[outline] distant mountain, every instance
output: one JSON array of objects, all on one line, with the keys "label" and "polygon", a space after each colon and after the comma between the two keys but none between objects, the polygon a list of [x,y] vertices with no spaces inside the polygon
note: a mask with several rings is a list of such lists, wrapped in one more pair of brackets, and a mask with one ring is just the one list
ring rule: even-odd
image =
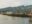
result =
[{"label": "distant mountain", "polygon": [[32,5],[28,5],[30,6],[24,6],[12,7],[8,7],[1,9],[0,10],[1,11],[11,11],[15,13],[18,7],[20,12],[26,12],[24,11],[30,8],[32,8]]},{"label": "distant mountain", "polygon": [[21,11],[24,7],[25,6],[19,6],[17,7],[8,7],[1,9],[0,10],[1,11],[11,11],[15,13],[18,7]]}]

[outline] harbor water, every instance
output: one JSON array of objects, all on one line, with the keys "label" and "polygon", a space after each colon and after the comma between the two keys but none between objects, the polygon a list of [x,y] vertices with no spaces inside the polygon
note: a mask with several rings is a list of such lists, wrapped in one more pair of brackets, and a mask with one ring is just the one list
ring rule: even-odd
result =
[{"label": "harbor water", "polygon": [[0,15],[0,24],[29,24],[29,18],[25,17],[15,17],[4,15]]}]

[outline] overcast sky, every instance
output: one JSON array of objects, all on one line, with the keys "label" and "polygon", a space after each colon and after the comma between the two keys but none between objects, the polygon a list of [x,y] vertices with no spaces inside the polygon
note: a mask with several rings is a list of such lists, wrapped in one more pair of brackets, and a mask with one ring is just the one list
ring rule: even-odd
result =
[{"label": "overcast sky", "polygon": [[32,0],[0,0],[0,9],[6,7],[14,7],[22,5],[26,5],[24,6],[28,5],[32,5]]}]

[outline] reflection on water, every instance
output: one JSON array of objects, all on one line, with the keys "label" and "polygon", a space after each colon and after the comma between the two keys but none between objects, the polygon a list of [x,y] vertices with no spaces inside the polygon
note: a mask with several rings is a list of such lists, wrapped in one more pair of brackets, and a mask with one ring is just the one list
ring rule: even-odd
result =
[{"label": "reflection on water", "polygon": [[1,15],[3,16],[0,15],[0,24],[29,24],[29,18],[24,18],[26,17],[22,18],[24,17],[17,17],[5,16]]}]

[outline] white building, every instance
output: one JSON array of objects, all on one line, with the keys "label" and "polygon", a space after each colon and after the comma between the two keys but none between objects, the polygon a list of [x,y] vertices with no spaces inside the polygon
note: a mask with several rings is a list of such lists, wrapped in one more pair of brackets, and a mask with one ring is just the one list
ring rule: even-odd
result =
[{"label": "white building", "polygon": [[10,11],[8,12],[7,10],[6,14],[11,14],[14,13]]}]

